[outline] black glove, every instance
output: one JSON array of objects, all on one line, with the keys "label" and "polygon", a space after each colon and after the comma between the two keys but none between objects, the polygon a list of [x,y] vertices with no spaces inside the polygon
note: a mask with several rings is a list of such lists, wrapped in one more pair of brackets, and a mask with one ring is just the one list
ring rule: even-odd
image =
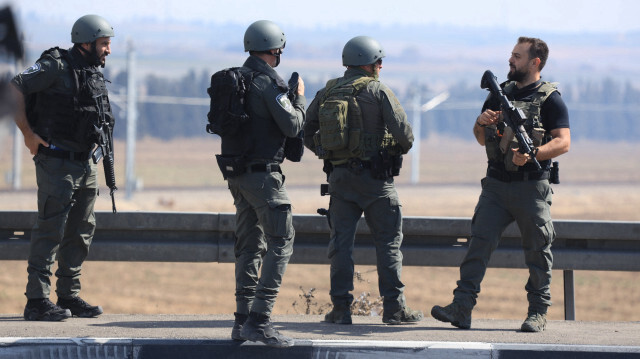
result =
[{"label": "black glove", "polygon": [[288,81],[288,85],[289,89],[287,93],[288,97],[292,101],[295,99],[297,91],[299,78],[299,74],[297,72],[293,72],[289,80]]}]

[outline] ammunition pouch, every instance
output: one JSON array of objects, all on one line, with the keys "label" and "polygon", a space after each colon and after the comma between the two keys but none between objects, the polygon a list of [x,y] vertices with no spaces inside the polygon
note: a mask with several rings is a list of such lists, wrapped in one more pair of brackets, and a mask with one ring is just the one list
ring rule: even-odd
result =
[{"label": "ammunition pouch", "polygon": [[246,161],[243,156],[232,156],[216,155],[216,160],[224,179],[236,177],[245,173],[247,169],[246,165]]},{"label": "ammunition pouch", "polygon": [[285,158],[293,162],[300,162],[304,151],[304,132],[305,131],[301,130],[296,137],[286,137],[284,148],[284,154]]},{"label": "ammunition pouch", "polygon": [[403,159],[401,155],[390,155],[388,149],[383,149],[378,151],[376,155],[372,157],[371,164],[371,171],[372,177],[382,180],[386,180],[395,176],[399,175],[402,164]]}]

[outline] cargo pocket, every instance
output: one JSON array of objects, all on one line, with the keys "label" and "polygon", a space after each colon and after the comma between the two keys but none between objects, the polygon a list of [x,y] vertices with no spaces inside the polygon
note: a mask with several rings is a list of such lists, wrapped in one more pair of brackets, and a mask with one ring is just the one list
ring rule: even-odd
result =
[{"label": "cargo pocket", "polygon": [[270,200],[268,202],[267,217],[265,225],[265,233],[273,237],[278,237],[288,239],[293,237],[294,233],[292,222],[291,207],[289,202]]},{"label": "cargo pocket", "polygon": [[539,226],[540,235],[544,238],[544,245],[542,249],[546,248],[552,244],[555,238],[556,234],[553,224],[554,223],[550,220],[545,223]]},{"label": "cargo pocket", "polygon": [[540,195],[542,200],[547,203],[548,207],[552,205],[553,192],[552,188],[548,183],[547,181],[537,181],[536,184],[536,189]]},{"label": "cargo pocket", "polygon": [[[531,264],[545,272],[550,271],[553,265],[553,256],[551,250],[551,246],[556,235],[552,221],[548,221],[537,226],[537,233],[536,238],[532,239],[536,242],[525,245],[525,255],[527,264],[531,267]],[[526,248],[530,245],[529,249]]]}]

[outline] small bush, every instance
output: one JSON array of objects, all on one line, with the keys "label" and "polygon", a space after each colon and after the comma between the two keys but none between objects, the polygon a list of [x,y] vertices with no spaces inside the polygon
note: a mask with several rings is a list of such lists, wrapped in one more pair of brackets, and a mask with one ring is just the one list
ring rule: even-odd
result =
[{"label": "small bush", "polygon": [[[302,302],[295,301],[291,304],[295,311],[299,314],[303,313],[307,315],[321,315],[327,313],[333,307],[331,303],[326,303],[320,304],[315,299],[314,293],[317,288],[311,288],[307,291],[301,286],[299,287],[302,292],[303,293],[298,295]],[[372,298],[370,292],[363,292],[355,298],[351,306],[352,315],[369,316],[377,316],[382,315],[383,307],[383,298],[379,296],[376,298]],[[354,280],[358,282],[369,282],[363,275],[361,272],[357,271],[354,274]]]}]

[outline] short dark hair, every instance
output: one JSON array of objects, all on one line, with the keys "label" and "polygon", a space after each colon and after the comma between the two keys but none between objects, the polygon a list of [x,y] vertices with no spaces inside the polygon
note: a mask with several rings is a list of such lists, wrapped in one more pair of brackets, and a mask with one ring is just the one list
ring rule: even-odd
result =
[{"label": "short dark hair", "polygon": [[547,44],[542,40],[538,38],[526,37],[523,36],[518,38],[518,43],[527,43],[531,44],[529,51],[529,59],[537,58],[536,57],[540,59],[539,70],[540,72],[545,65],[549,54],[549,50]]}]

